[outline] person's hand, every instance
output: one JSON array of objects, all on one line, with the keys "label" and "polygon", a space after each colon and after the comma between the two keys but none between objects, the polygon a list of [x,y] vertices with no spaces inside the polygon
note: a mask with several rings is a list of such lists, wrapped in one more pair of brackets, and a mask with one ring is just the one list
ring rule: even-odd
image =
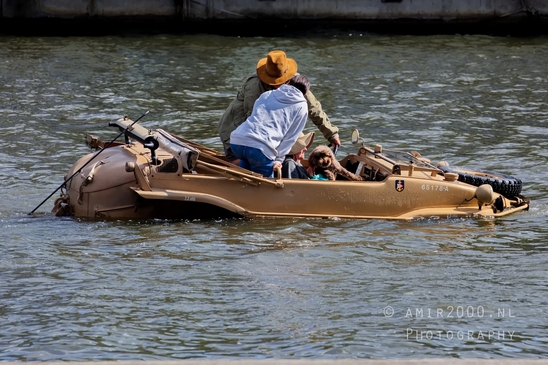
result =
[{"label": "person's hand", "polygon": [[336,155],[341,144],[340,145],[340,140],[337,138],[332,141],[330,147],[334,154]]},{"label": "person's hand", "polygon": [[276,161],[273,164],[273,177],[276,178],[280,178],[282,177],[281,168],[282,166],[280,162]]}]

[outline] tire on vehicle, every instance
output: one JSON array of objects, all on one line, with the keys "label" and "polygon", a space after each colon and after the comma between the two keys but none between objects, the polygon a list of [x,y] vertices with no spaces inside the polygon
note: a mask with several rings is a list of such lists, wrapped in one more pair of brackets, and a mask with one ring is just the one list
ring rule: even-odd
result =
[{"label": "tire on vehicle", "polygon": [[471,185],[478,186],[486,183],[492,187],[494,192],[498,193],[508,198],[519,196],[522,190],[522,181],[511,176],[499,173],[474,171],[440,165],[438,168],[444,172],[458,174],[458,181],[460,181]]}]

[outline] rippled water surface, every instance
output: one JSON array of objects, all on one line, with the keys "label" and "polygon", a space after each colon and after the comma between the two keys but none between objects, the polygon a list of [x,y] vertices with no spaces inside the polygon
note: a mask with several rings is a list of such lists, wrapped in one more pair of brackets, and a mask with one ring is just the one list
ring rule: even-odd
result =
[{"label": "rippled water surface", "polygon": [[[164,360],[194,358],[418,358],[441,357],[476,358],[536,358],[548,354],[547,226],[548,102],[548,39],[477,36],[389,36],[354,33],[328,33],[286,38],[242,38],[207,35],[180,35],[43,38],[0,37],[0,179],[3,189],[0,202],[0,361]],[[532,200],[531,210],[500,219],[428,219],[406,222],[374,220],[307,219],[105,222],[53,217],[50,212],[55,196],[39,207],[33,216],[27,215],[62,183],[64,175],[77,158],[88,151],[82,139],[88,131],[108,141],[119,133],[107,124],[125,114],[134,119],[150,109],[142,124],[151,128],[161,128],[222,150],[215,128],[221,115],[256,62],[272,49],[283,49],[299,63],[299,70],[311,79],[313,90],[331,119],[341,129],[342,154],[355,151],[349,140],[352,129],[358,128],[369,146],[381,142],[385,148],[416,150],[433,161],[508,174],[523,180],[523,194]]]}]

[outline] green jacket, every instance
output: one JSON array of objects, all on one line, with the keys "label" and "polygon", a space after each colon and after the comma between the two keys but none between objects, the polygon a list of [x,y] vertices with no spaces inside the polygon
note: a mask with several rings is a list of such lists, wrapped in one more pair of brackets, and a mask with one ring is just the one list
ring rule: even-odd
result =
[{"label": "green jacket", "polygon": [[[255,102],[263,92],[274,89],[270,85],[264,84],[258,77],[256,73],[249,76],[236,96],[222,116],[218,126],[218,131],[225,150],[226,151],[230,145],[230,134],[251,115],[253,108]],[[329,142],[339,138],[338,133],[338,127],[331,124],[327,115],[322,109],[320,102],[314,96],[310,90],[305,96],[308,104],[308,116],[318,128]]]}]

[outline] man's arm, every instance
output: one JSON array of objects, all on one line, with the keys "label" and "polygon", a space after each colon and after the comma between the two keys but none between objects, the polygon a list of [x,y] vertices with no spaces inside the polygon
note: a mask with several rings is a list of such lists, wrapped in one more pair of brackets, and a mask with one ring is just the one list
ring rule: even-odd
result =
[{"label": "man's arm", "polygon": [[316,98],[310,90],[304,95],[308,105],[308,116],[317,127],[324,136],[330,143],[334,143],[340,146],[340,142],[338,132],[339,130],[337,126],[332,125],[327,115],[323,110],[320,102]]}]

